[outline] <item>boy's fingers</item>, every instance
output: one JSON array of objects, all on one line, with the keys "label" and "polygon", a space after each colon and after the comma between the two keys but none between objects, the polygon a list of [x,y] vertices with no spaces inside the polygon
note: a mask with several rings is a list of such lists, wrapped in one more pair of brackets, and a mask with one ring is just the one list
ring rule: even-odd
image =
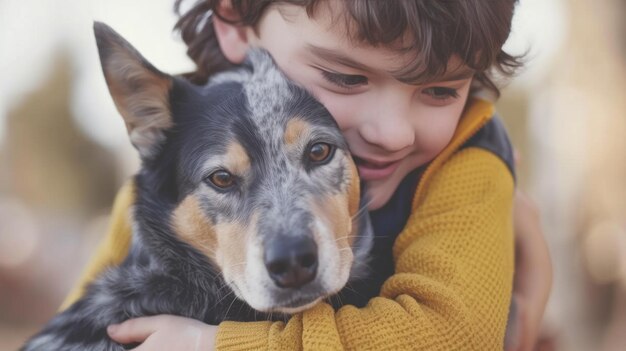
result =
[{"label": "boy's fingers", "polygon": [[142,317],[128,320],[120,324],[111,325],[107,328],[107,332],[112,339],[119,343],[125,344],[144,341],[157,330],[160,320],[159,316],[153,316],[149,317]]}]

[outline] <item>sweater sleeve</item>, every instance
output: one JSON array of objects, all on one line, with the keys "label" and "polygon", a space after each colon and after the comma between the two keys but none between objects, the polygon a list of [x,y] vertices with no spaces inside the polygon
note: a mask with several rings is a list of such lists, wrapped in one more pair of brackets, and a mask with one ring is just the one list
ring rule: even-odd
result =
[{"label": "sweater sleeve", "polygon": [[514,191],[513,178],[506,165],[495,155],[483,149],[470,147],[459,151],[445,163],[431,179],[420,202],[416,206],[405,228],[396,240],[393,252],[396,272],[382,286],[380,297],[372,298],[365,307],[344,306],[336,312],[327,304],[322,303],[309,310],[294,316],[287,322],[222,322],[218,328],[217,350],[383,350],[502,350],[512,288],[514,263],[513,248],[512,206]]}]

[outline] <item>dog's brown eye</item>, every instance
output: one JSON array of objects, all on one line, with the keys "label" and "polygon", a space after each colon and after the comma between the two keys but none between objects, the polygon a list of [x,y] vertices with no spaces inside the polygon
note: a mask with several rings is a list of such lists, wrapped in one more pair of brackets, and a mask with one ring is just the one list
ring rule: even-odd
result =
[{"label": "dog's brown eye", "polygon": [[212,173],[208,178],[212,184],[219,188],[224,189],[231,187],[235,181],[235,177],[228,172],[223,170],[219,170]]},{"label": "dog's brown eye", "polygon": [[317,143],[312,145],[309,152],[309,157],[312,162],[316,163],[320,163],[324,162],[328,160],[332,153],[332,148],[329,144],[325,143]]}]

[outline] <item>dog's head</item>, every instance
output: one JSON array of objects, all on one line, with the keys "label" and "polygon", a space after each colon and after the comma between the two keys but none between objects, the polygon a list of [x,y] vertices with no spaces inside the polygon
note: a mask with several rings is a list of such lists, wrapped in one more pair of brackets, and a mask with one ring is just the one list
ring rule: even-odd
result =
[{"label": "dog's head", "polygon": [[243,68],[217,75],[206,86],[195,86],[181,79],[159,72],[122,38],[104,24],[95,23],[95,30],[103,69],[111,95],[126,124],[131,142],[140,153],[142,164],[139,180],[155,202],[170,204],[166,222],[173,240],[200,254],[219,269],[227,285],[242,299],[257,310],[290,313],[304,309],[341,289],[365,258],[370,240],[366,223],[359,220],[360,192],[357,171],[338,126],[326,109],[307,92],[286,79],[266,52],[258,50],[251,51]]}]

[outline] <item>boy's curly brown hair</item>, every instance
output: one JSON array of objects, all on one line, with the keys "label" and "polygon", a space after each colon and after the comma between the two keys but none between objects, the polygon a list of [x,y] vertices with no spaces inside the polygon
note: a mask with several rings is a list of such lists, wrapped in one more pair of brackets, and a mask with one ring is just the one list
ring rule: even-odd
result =
[{"label": "boy's curly brown hair", "polygon": [[[506,77],[512,76],[518,68],[522,66],[521,56],[514,56],[503,51],[502,47],[509,35],[516,0],[397,0],[389,1],[343,0],[345,10],[341,19],[346,21],[349,36],[353,40],[375,46],[392,46],[409,35],[410,45],[401,50],[416,53],[413,62],[405,71],[416,73],[406,81],[412,83],[433,81],[444,74],[450,57],[457,56],[468,66],[476,71],[475,80],[480,86],[499,95],[499,90],[493,80],[493,75],[497,72]],[[196,83],[205,82],[209,76],[232,66],[221,52],[213,26],[211,13],[230,23],[255,27],[268,6],[278,3],[294,4],[305,7],[309,16],[314,17],[316,7],[328,0],[231,0],[230,4],[237,15],[237,19],[225,18],[219,13],[220,0],[198,0],[184,13],[180,12],[183,0],[176,0],[174,8],[180,17],[175,27],[188,47],[188,54],[197,65],[197,70],[187,76]]]}]

